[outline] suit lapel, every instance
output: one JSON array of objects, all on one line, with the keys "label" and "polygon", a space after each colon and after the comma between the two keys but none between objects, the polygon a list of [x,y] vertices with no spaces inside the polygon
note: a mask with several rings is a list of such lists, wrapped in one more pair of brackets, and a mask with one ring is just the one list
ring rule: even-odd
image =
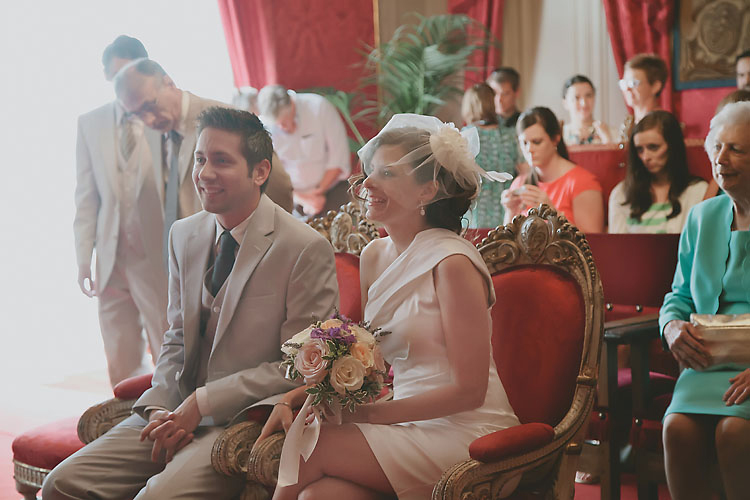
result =
[{"label": "suit lapel", "polygon": [[115,193],[115,198],[119,199],[119,194],[117,168],[117,158],[116,137],[118,129],[116,121],[115,102],[113,102],[105,110],[102,115],[102,122],[93,133],[97,136],[95,143],[100,145],[99,151],[102,166],[109,181],[112,192]]},{"label": "suit lapel", "polygon": [[216,348],[230,323],[246,285],[256,267],[269,248],[273,240],[269,237],[274,229],[275,205],[263,194],[258,206],[248,225],[231,273],[228,279],[224,302],[219,316],[215,338],[212,351]]},{"label": "suit lapel", "polygon": [[194,370],[197,366],[197,356],[199,352],[198,340],[200,335],[200,317],[202,305],[203,278],[205,273],[210,251],[214,248],[215,233],[216,229],[215,216],[204,212],[202,219],[191,234],[186,242],[185,257],[181,265],[185,266],[184,276],[185,281],[183,289],[182,306],[184,317],[183,329],[185,348],[185,367]]},{"label": "suit lapel", "polygon": [[[148,155],[142,156],[144,163],[141,167],[142,176],[144,181],[149,178],[153,178],[156,184],[161,206],[164,207],[164,178],[162,160],[162,134],[144,125],[144,134],[149,151]],[[149,156],[150,161],[145,160],[146,156]],[[143,183],[142,181],[139,185],[139,190]]]}]

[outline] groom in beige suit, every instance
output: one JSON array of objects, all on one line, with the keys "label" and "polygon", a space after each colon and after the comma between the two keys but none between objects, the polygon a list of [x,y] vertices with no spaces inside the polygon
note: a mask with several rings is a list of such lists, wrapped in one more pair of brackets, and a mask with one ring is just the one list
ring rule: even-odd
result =
[{"label": "groom in beige suit", "polygon": [[223,427],[249,405],[285,392],[293,387],[279,367],[281,343],[309,325],[312,315],[322,318],[332,313],[338,301],[333,250],[329,243],[314,230],[293,218],[263,194],[271,170],[272,142],[255,114],[224,108],[210,108],[200,115],[193,178],[204,211],[173,224],[169,244],[169,325],[153,379],[153,385],[134,405],[135,414],[60,464],[46,479],[43,490],[43,499],[112,499],[231,498],[240,492],[244,480],[222,476],[212,469],[210,457],[213,443]]},{"label": "groom in beige suit", "polygon": [[[149,142],[159,142],[159,133],[148,128],[140,121],[128,115],[116,100],[81,116],[78,121],[76,207],[74,229],[79,285],[85,295],[98,297],[99,317],[110,380],[113,385],[128,377],[152,371],[152,364],[145,356],[147,340],[154,363],[160,350],[163,333],[166,328],[167,274],[161,258],[163,233],[161,163],[153,163]],[[133,60],[146,56],[146,50],[138,39],[122,35],[105,49],[102,59],[106,79],[111,81],[120,68]],[[92,280],[92,255],[96,248],[96,279]]]}]

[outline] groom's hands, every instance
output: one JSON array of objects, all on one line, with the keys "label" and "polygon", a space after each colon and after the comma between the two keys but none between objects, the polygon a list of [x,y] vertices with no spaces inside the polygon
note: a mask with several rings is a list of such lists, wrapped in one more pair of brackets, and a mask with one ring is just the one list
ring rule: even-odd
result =
[{"label": "groom's hands", "polygon": [[167,463],[171,461],[175,453],[191,442],[194,436],[193,432],[197,427],[201,419],[201,415],[198,406],[195,391],[173,412],[165,410],[152,410],[149,416],[149,422],[142,431],[140,436],[141,442],[147,438],[154,442],[151,455],[152,461],[157,462],[161,461],[161,456],[164,452],[164,461]]}]

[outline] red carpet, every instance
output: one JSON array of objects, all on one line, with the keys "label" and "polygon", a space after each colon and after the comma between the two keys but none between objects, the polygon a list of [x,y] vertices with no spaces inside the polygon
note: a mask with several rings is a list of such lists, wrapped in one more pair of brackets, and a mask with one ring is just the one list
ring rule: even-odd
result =
[{"label": "red carpet", "polygon": [[[631,474],[626,474],[622,476],[621,495],[621,500],[637,500],[637,490],[635,476]],[[600,490],[599,485],[592,485],[576,484],[575,491],[575,500],[600,500]],[[659,500],[671,500],[668,490],[665,484],[659,486]]]}]

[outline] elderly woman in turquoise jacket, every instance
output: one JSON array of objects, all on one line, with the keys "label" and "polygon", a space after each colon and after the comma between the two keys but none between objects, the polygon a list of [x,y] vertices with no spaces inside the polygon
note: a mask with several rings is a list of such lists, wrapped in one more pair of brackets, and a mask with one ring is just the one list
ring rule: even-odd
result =
[{"label": "elderly woman in turquoise jacket", "polygon": [[689,321],[690,314],[750,314],[750,102],[729,104],[713,118],[705,145],[712,162],[713,176],[726,195],[710,199],[695,206],[690,213],[680,239],[679,258],[671,292],[666,295],[659,319],[663,339],[676,359],[685,367],[677,381],[672,401],[665,415],[663,437],[667,480],[672,498],[676,500],[712,498],[708,475],[710,464],[717,459],[727,499],[747,499],[750,491],[750,366],[710,366],[710,355],[699,332]]}]

